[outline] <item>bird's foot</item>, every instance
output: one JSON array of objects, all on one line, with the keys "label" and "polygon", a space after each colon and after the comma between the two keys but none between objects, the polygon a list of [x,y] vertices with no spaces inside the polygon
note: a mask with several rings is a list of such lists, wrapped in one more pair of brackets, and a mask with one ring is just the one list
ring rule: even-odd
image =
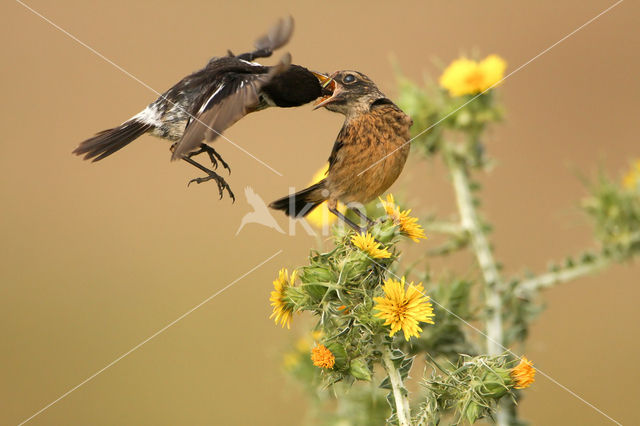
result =
[{"label": "bird's foot", "polygon": [[366,227],[367,229],[376,224],[376,223],[377,222],[370,218],[362,211],[358,208],[354,207],[348,207],[358,216],[365,221],[367,225]]},{"label": "bird's foot", "polygon": [[218,162],[220,162],[224,168],[228,170],[229,175],[231,171],[229,166],[223,159],[217,151],[208,145],[202,143],[200,147],[197,151],[194,151],[186,155],[189,158],[198,155],[202,153],[207,153],[212,164],[215,170],[218,168]]},{"label": "bird's foot", "polygon": [[354,222],[348,218],[334,207],[329,207],[329,211],[336,215],[337,217],[347,225],[356,231],[357,233],[364,234],[368,231],[368,228],[362,227]]},{"label": "bird's foot", "polygon": [[200,177],[192,179],[189,181],[187,186],[195,182],[195,183],[200,184],[211,180],[215,180],[217,184],[219,192],[220,198],[221,200],[223,197],[225,189],[226,190],[234,203],[235,201],[235,196],[230,187],[228,183],[219,175],[211,170],[206,171],[207,175],[206,177]]}]

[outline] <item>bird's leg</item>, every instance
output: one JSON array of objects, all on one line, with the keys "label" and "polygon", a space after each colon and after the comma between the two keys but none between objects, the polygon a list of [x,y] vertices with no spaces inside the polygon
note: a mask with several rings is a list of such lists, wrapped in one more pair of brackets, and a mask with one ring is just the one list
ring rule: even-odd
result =
[{"label": "bird's leg", "polygon": [[335,215],[341,220],[357,232],[361,234],[364,234],[367,230],[367,229],[359,226],[345,216],[339,211],[338,212],[337,208],[332,206],[333,207],[329,207],[329,211],[333,213]]},{"label": "bird's leg", "polygon": [[190,164],[206,173],[207,175],[206,177],[198,178],[193,179],[189,181],[188,186],[192,183],[195,182],[199,184],[213,179],[217,183],[220,196],[220,199],[222,199],[225,188],[230,196],[234,202],[235,200],[235,196],[229,186],[227,182],[219,175],[212,170],[208,169],[192,159],[187,155],[185,155],[181,158]]},{"label": "bird's leg", "polygon": [[230,174],[230,166],[225,162],[217,151],[210,146],[204,143],[200,145],[199,149],[188,154],[187,155],[188,158],[198,155],[202,153],[207,153],[212,164],[215,169],[219,168],[218,167],[218,160],[222,165],[223,167],[227,169]]},{"label": "bird's leg", "polygon": [[368,226],[371,226],[375,224],[375,221],[370,218],[363,212],[359,209],[360,208],[348,206],[348,208],[359,216],[359,217],[367,222]]}]

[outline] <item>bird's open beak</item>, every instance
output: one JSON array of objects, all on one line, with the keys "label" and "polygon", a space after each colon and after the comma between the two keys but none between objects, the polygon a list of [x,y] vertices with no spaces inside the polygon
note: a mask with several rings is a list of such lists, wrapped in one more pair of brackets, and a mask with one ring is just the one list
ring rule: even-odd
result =
[{"label": "bird's open beak", "polygon": [[322,87],[322,95],[314,104],[314,110],[322,107],[332,102],[336,95],[339,91],[335,91],[337,87],[333,76],[329,77],[323,75],[322,78],[316,74],[321,83]]},{"label": "bird's open beak", "polygon": [[328,75],[320,73],[314,71],[310,71],[319,81],[322,86],[324,87],[331,79]]}]

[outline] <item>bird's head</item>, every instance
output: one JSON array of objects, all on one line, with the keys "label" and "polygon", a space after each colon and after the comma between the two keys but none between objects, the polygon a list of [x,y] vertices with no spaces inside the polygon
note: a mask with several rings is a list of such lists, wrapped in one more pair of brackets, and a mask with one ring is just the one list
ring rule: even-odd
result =
[{"label": "bird's head", "polygon": [[328,81],[324,82],[323,87],[323,95],[315,105],[315,109],[324,107],[332,111],[341,113],[345,115],[368,111],[372,103],[377,100],[386,98],[384,94],[380,91],[373,81],[360,72],[348,70],[334,72]]},{"label": "bird's head", "polygon": [[290,65],[286,70],[281,72],[263,87],[262,90],[278,107],[296,107],[318,99],[323,93],[323,85],[330,80],[329,76],[317,72],[311,71],[299,65]]}]

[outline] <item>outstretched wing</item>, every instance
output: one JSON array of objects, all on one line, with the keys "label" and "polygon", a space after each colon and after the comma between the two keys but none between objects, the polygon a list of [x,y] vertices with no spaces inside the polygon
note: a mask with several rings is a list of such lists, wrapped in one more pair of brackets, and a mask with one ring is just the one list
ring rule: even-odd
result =
[{"label": "outstretched wing", "polygon": [[255,41],[254,46],[257,50],[273,51],[285,45],[290,39],[293,33],[294,25],[293,18],[290,16],[284,19],[280,18],[276,24],[268,31],[268,33],[262,36]]},{"label": "outstretched wing", "polygon": [[171,159],[180,159],[184,155],[196,149],[204,140],[212,141],[225,130],[258,106],[261,88],[275,76],[287,69],[291,62],[290,54],[285,54],[278,65],[271,68],[268,73],[261,74],[241,73],[227,73],[218,86],[213,89],[213,93],[202,102],[189,121],[182,138],[178,143]]}]

